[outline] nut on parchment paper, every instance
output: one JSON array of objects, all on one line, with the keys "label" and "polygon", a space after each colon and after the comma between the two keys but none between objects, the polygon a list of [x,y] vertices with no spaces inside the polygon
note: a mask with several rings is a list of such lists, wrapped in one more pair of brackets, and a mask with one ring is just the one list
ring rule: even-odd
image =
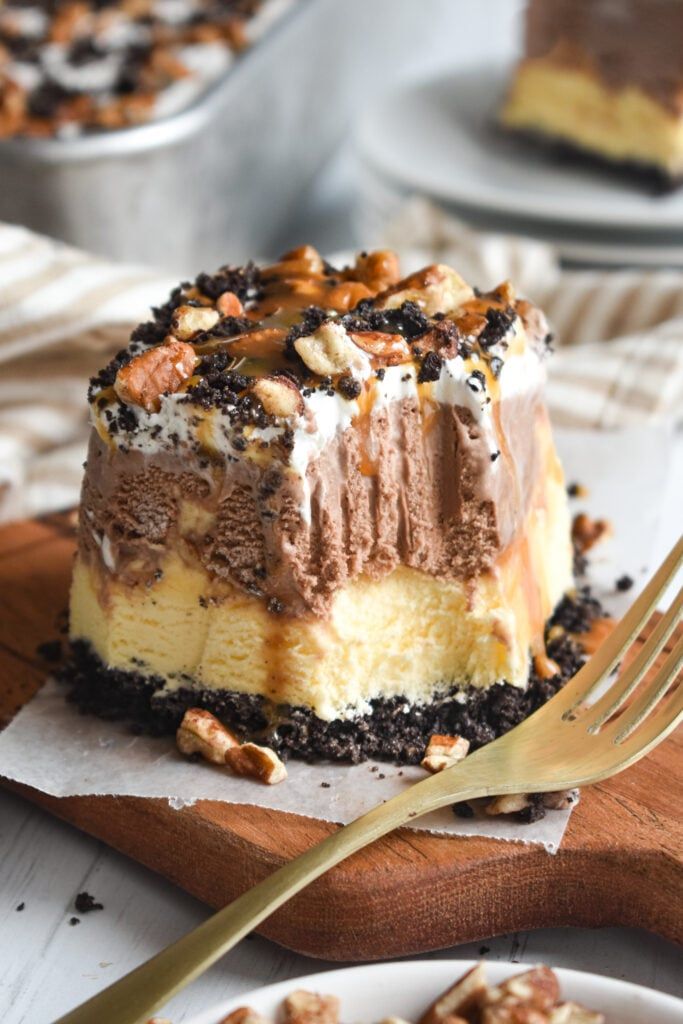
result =
[{"label": "nut on parchment paper", "polygon": [[287,776],[286,766],[272,749],[259,746],[253,743],[246,743],[226,751],[225,763],[237,774],[253,778],[270,785],[274,785],[283,781]]},{"label": "nut on parchment paper", "polygon": [[177,750],[186,755],[199,754],[211,763],[225,765],[227,751],[239,746],[239,739],[211,713],[200,708],[193,708],[186,711],[176,734]]},{"label": "nut on parchment paper", "polygon": [[436,773],[452,766],[465,758],[469,750],[470,744],[468,740],[463,737],[442,735],[435,734],[430,737],[421,766],[432,773]]}]

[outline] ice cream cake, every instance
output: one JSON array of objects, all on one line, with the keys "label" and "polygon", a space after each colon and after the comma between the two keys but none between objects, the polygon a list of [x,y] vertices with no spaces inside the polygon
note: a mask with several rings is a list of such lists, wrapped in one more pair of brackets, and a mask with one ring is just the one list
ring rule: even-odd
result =
[{"label": "ice cream cake", "polygon": [[576,661],[570,645],[546,650],[547,624],[573,580],[567,495],[542,396],[549,337],[544,315],[505,284],[481,294],[445,265],[431,265],[402,279],[393,252],[362,253],[351,267],[335,268],[306,246],[270,266],[225,267],[180,286],[90,385],[92,429],[82,494],[78,549],[71,592],[72,686],[80,705],[106,715],[131,717],[147,729],[172,730],[188,707],[207,708],[240,734],[307,757],[419,759],[432,732],[457,733],[479,743],[506,729],[556,689]]},{"label": "ice cream cake", "polygon": [[6,0],[0,6],[0,137],[70,137],[85,132],[100,132],[140,124],[184,109],[228,70],[235,56],[258,38],[274,14],[269,3],[261,0]]},{"label": "ice cream cake", "polygon": [[673,0],[529,0],[526,13],[525,52],[515,74],[500,117],[508,129],[565,146],[664,183],[677,183],[683,173],[683,57],[679,43],[683,26],[683,3]]}]

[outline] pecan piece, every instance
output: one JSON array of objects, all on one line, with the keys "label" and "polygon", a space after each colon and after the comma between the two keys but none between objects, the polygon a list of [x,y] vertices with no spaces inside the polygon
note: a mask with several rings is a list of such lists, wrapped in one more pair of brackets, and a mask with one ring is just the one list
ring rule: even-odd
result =
[{"label": "pecan piece", "polygon": [[418,1024],[445,1024],[447,1017],[463,1017],[468,1018],[470,1013],[478,1010],[482,1004],[487,993],[487,984],[484,968],[479,964],[467,972],[452,986],[438,997],[421,1018]]},{"label": "pecan piece", "polygon": [[233,292],[229,291],[225,291],[219,297],[216,303],[216,307],[221,316],[226,317],[240,317],[243,313],[243,306],[237,295]]},{"label": "pecan piece", "polygon": [[176,734],[177,749],[184,755],[200,754],[204,758],[212,763],[225,765],[227,751],[239,746],[239,739],[212,714],[204,709],[192,708],[186,711]]},{"label": "pecan piece", "polygon": [[140,406],[149,412],[159,411],[161,395],[176,392],[186,380],[192,376],[198,359],[192,346],[184,342],[168,337],[163,344],[149,349],[135,357],[118,371],[114,385],[114,389],[121,402]]},{"label": "pecan piece", "polygon": [[209,330],[217,324],[220,318],[219,312],[212,307],[200,306],[180,305],[173,313],[171,321],[171,327],[174,335],[184,341],[188,340],[201,332]]},{"label": "pecan piece", "polygon": [[432,773],[437,773],[452,766],[465,758],[469,750],[470,742],[463,737],[434,734],[430,737],[424,757],[420,765]]},{"label": "pecan piece", "polygon": [[287,777],[287,772],[284,764],[275,752],[269,748],[259,746],[253,743],[247,743],[226,750],[225,763],[237,774],[250,777],[271,785],[278,784]]},{"label": "pecan piece", "polygon": [[363,332],[353,332],[349,335],[356,345],[384,365],[396,365],[410,361],[411,357],[410,348],[402,335],[375,331],[365,331]]},{"label": "pecan piece", "polygon": [[265,412],[269,415],[281,418],[286,418],[301,415],[304,411],[304,404],[303,397],[299,389],[293,381],[286,377],[280,376],[266,376],[255,380],[252,388],[252,392],[260,402]]},{"label": "pecan piece", "polygon": [[338,1024],[339,1016],[339,1000],[336,996],[322,995],[302,990],[297,990],[289,995],[285,1000],[283,1006],[283,1024]]},{"label": "pecan piece", "polygon": [[612,534],[612,525],[606,520],[593,520],[585,513],[579,513],[573,519],[571,532],[572,540],[580,553],[584,554],[598,543]]}]

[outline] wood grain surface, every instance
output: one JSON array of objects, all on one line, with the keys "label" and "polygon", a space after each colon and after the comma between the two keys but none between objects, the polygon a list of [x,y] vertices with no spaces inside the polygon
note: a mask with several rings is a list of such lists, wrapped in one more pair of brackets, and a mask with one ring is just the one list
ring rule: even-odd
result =
[{"label": "wood grain surface", "polygon": [[[628,772],[586,791],[573,814],[560,851],[552,857],[539,847],[468,837],[446,837],[401,830],[338,866],[266,921],[259,931],[292,950],[331,960],[369,960],[432,950],[497,934],[548,926],[635,925],[677,941],[683,940],[681,820],[676,807],[682,776],[683,744],[678,733]],[[203,802],[180,811],[171,810],[165,801],[114,797],[53,798],[34,790],[12,785],[13,790],[155,870],[215,908],[222,905],[333,830],[336,826],[267,809]],[[64,614],[74,542],[72,513],[0,528],[0,725],[5,724],[38,690],[49,671],[35,647],[56,637]]]}]

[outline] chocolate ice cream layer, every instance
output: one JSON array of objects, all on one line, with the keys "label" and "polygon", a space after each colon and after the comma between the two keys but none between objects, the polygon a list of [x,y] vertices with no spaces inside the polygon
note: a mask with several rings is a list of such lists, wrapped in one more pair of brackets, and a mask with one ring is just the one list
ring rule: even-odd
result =
[{"label": "chocolate ice cream layer", "polygon": [[513,397],[500,404],[500,428],[505,434],[505,454],[492,461],[489,441],[468,408],[429,404],[427,411],[409,397],[386,405],[340,431],[307,467],[306,482],[310,497],[310,522],[301,515],[302,483],[283,461],[266,470],[245,461],[218,465],[170,453],[121,452],[106,445],[96,433],[91,440],[82,502],[81,551],[86,558],[99,560],[103,569],[133,584],[152,582],[167,549],[178,550],[189,564],[199,562],[216,581],[224,580],[271,601],[271,606],[290,614],[325,616],[334,591],[361,573],[376,579],[403,563],[444,579],[471,578],[487,570],[520,529],[540,467],[534,425],[545,416],[538,388],[526,395]]},{"label": "chocolate ice cream layer", "polygon": [[680,41],[683,30],[683,4],[678,0],[550,0],[531,0],[528,7],[526,25],[526,56],[533,58],[551,57],[561,63],[592,67],[606,84],[616,88],[632,85],[642,89],[677,114],[683,113],[683,58]]}]

